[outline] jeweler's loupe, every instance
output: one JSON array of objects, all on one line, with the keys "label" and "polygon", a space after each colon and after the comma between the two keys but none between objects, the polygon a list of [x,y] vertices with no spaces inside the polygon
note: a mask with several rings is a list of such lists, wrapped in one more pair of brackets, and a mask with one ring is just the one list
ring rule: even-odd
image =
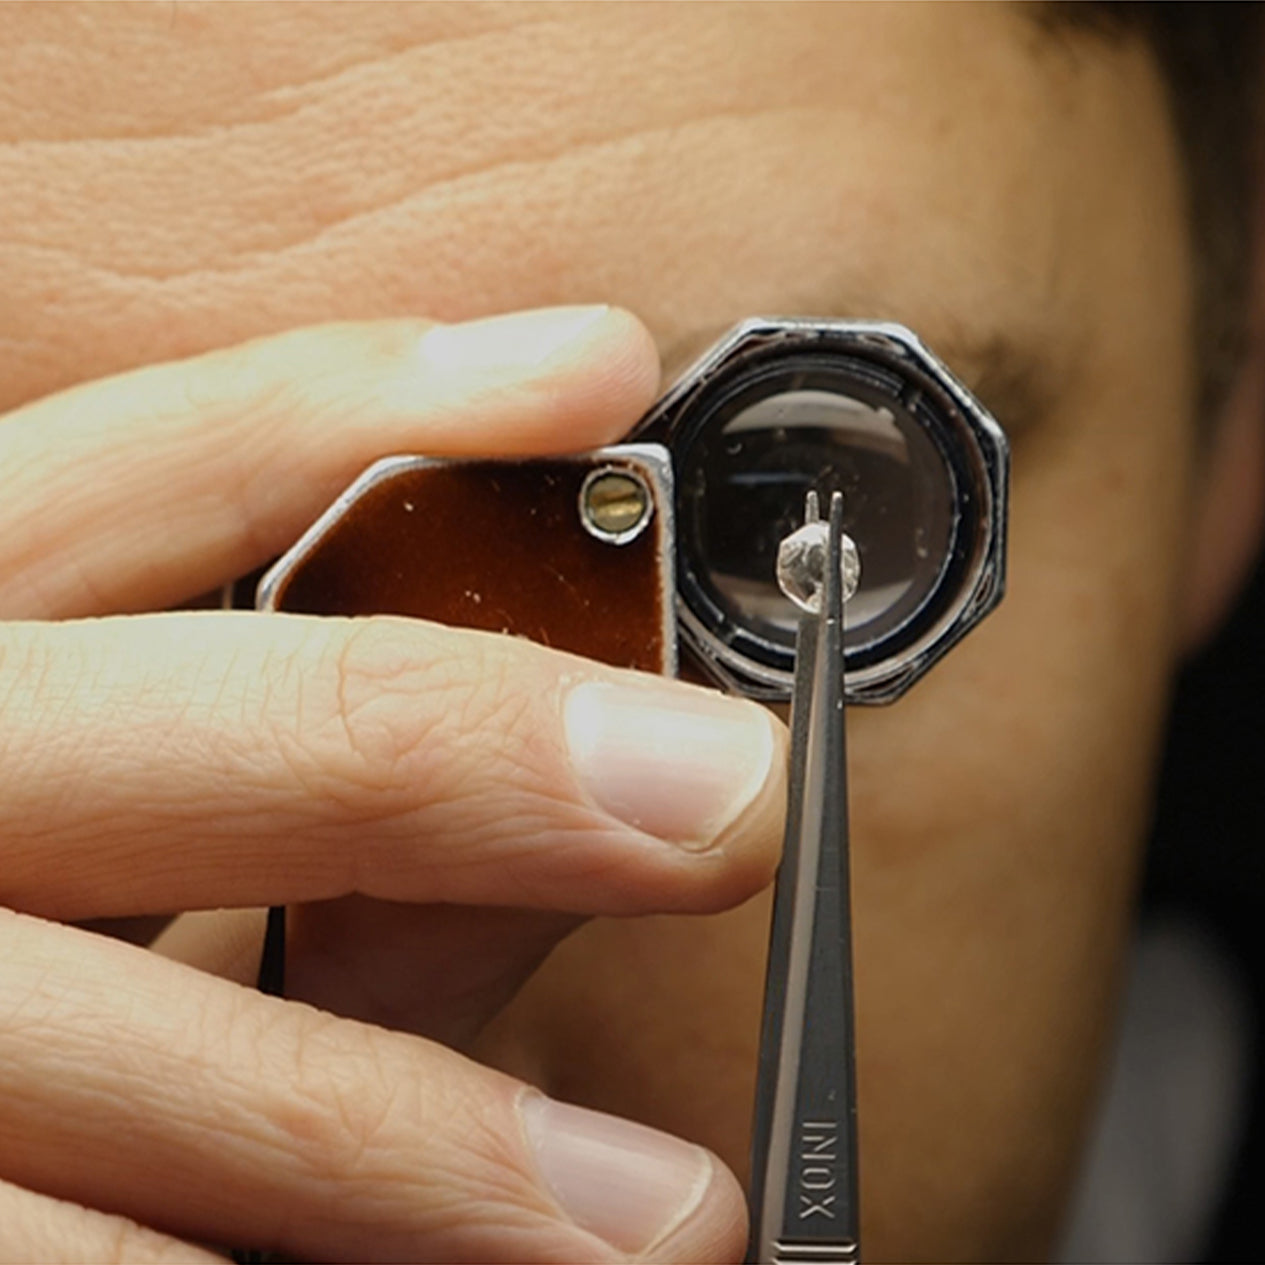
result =
[{"label": "jeweler's loupe", "polygon": [[791,696],[799,611],[778,585],[778,547],[802,522],[806,493],[816,491],[822,505],[843,494],[845,534],[855,545],[844,636],[845,697],[851,702],[887,702],[897,697],[1000,601],[1003,591],[1008,450],[1001,428],[909,330],[890,323],[754,318],[736,327],[683,376],[641,422],[630,442],[575,456],[519,461],[404,455],[382,459],[364,473],[266,576],[257,595],[262,609],[345,615],[394,614],[513,634],[621,666],[673,673],[681,647],[716,682],[754,698],[785,701]]},{"label": "jeweler's loupe", "polygon": [[1003,431],[944,365],[905,327],[885,323],[753,318],[737,327],[685,374],[640,426],[635,437],[660,441],[671,451],[675,482],[677,608],[682,640],[712,677],[745,694],[768,699],[790,698],[799,612],[777,585],[778,544],[801,523],[806,492],[814,489],[825,503],[835,491],[844,497],[844,528],[859,552],[859,585],[848,603],[844,647],[846,696],[850,702],[887,702],[897,697],[996,605],[1003,594],[1008,448]]}]

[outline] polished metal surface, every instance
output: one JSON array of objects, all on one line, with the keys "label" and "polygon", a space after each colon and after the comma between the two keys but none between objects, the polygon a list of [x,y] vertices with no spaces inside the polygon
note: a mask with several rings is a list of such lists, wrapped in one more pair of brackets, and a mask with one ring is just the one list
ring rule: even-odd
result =
[{"label": "polished metal surface", "polygon": [[[844,700],[842,676],[843,603],[841,570],[843,501],[837,493],[832,501],[819,611],[804,613],[800,625],[792,732],[791,772],[784,854],[777,877],[761,1040],[750,1197],[753,1218],[749,1259],[762,1265],[794,1261],[853,1261],[858,1254],[859,1222]],[[816,512],[811,496],[805,516]]]}]

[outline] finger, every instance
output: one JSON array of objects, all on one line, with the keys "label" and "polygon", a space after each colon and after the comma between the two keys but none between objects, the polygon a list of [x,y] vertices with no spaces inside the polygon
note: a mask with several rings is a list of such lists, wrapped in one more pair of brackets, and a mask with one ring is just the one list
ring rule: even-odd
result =
[{"label": "finger", "polygon": [[0,420],[0,615],[9,618],[59,618],[169,607],[243,574],[284,550],[365,465],[392,450],[438,455],[530,455],[582,450],[621,436],[650,404],[659,377],[655,347],[642,326],[621,310],[598,307],[548,309],[454,326],[398,321],[316,327],[92,383],[31,404]]},{"label": "finger", "polygon": [[739,1250],[744,1231],[743,1198],[732,1176],[705,1150],[648,1129],[558,1103],[436,1045],[331,1017],[193,972],[140,949],[12,914],[0,916],[0,1016],[0,1176],[34,1190],[112,1212],[196,1241],[243,1243],[324,1260],[504,1261],[729,1260]]},{"label": "finger", "polygon": [[123,1217],[105,1214],[0,1181],[0,1262],[38,1262],[42,1265],[80,1265],[84,1262],[106,1265],[223,1265],[226,1258],[157,1233]]},{"label": "finger", "polygon": [[784,802],[784,730],[757,705],[663,678],[610,669],[517,639],[397,619],[338,620],[221,612],[8,627],[0,639],[0,902],[62,919],[206,907],[292,903],[358,893],[399,901],[513,905],[585,914],[714,910],[742,901],[769,881],[776,859]]}]

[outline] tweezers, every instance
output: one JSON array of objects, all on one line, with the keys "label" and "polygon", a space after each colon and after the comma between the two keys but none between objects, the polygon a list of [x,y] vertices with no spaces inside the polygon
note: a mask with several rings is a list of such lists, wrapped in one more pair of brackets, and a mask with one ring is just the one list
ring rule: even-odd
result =
[{"label": "tweezers", "polygon": [[[792,741],[785,846],[777,877],[766,982],[752,1151],[750,1261],[763,1265],[816,1265],[859,1261],[859,1226],[854,1037],[843,670],[843,498],[836,492],[831,501],[818,610],[804,612],[799,620],[791,721]],[[816,494],[808,493],[805,520],[820,521]]]}]

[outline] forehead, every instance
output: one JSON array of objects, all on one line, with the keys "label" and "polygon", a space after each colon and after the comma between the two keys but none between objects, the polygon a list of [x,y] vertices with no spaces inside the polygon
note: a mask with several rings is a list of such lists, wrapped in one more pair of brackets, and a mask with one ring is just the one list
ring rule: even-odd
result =
[{"label": "forehead", "polygon": [[1180,184],[1153,68],[1136,49],[1064,43],[1009,6],[837,5],[506,5],[28,7],[8,14],[0,48],[0,182],[7,203],[0,231],[2,406],[81,378],[313,321],[419,312],[447,319],[544,303],[601,300],[628,305],[646,320],[669,355],[686,354],[739,316],[759,312],[880,316],[909,322],[969,376],[1027,365],[1035,376],[1057,377],[1087,344],[1184,304]]}]

